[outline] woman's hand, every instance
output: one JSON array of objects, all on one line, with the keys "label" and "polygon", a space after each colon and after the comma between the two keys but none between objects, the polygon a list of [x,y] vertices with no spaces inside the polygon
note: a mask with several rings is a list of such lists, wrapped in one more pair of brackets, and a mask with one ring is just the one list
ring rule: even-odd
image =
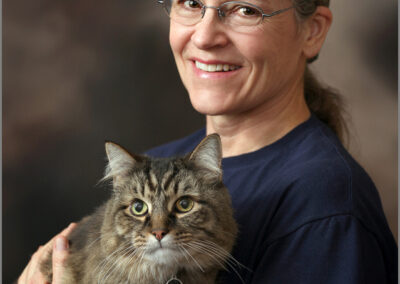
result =
[{"label": "woman's hand", "polygon": [[61,280],[61,277],[64,271],[64,263],[68,255],[68,246],[69,246],[67,238],[66,238],[72,230],[76,227],[76,223],[71,223],[69,226],[43,246],[40,246],[38,250],[32,255],[31,259],[21,275],[18,280],[17,284],[43,284],[47,282],[44,276],[40,271],[40,264],[49,253],[53,250],[52,261],[52,269],[53,273],[52,284],[59,284]]}]

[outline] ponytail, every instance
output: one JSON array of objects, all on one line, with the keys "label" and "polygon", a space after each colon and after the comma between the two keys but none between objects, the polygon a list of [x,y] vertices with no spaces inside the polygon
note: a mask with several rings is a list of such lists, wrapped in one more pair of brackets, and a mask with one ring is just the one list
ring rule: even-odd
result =
[{"label": "ponytail", "polygon": [[314,113],[317,117],[331,128],[343,143],[348,138],[348,129],[344,117],[344,104],[340,94],[331,88],[323,85],[319,82],[308,67],[306,67],[304,78],[304,87],[305,99],[310,111]]}]

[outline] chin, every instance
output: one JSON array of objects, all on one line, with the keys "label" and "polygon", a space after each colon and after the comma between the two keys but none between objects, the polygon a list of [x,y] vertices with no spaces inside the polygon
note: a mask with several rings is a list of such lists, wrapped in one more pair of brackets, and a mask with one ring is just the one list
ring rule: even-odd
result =
[{"label": "chin", "polygon": [[214,116],[228,114],[230,113],[228,109],[223,108],[216,106],[209,105],[203,106],[197,106],[193,105],[194,109],[198,112],[204,115],[210,116]]},{"label": "chin", "polygon": [[176,260],[180,260],[182,259],[181,254],[182,253],[174,249],[166,248],[160,248],[155,250],[154,250],[147,254],[146,254],[145,258],[150,261],[154,263],[162,264],[164,265],[171,264],[171,259]]},{"label": "chin", "polygon": [[227,101],[226,97],[222,97],[210,96],[205,95],[203,96],[190,96],[190,100],[193,107],[196,111],[204,115],[217,115],[228,114],[231,110],[232,107],[228,104],[227,105]]}]

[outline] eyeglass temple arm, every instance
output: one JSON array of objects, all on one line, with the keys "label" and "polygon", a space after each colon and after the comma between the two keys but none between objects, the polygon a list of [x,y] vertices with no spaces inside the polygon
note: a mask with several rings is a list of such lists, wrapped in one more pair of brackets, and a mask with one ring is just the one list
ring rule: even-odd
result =
[{"label": "eyeglass temple arm", "polygon": [[[270,14],[262,14],[263,18],[266,17],[266,18],[271,17],[278,14],[282,13],[295,7],[296,6],[292,6],[290,7],[276,11]],[[164,1],[162,0],[157,0],[160,1]]]}]

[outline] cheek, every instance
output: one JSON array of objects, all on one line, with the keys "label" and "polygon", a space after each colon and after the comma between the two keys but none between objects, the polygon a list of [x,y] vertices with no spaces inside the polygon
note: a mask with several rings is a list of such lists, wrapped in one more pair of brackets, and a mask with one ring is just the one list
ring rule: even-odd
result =
[{"label": "cheek", "polygon": [[169,37],[170,45],[176,60],[178,60],[182,55],[184,49],[190,39],[190,35],[187,27],[184,27],[172,21],[170,23],[170,30]]},{"label": "cheek", "polygon": [[142,222],[131,217],[125,212],[121,210],[121,211],[116,214],[115,217],[115,225],[116,233],[120,236],[124,237],[128,236],[134,232],[138,231],[142,226]]},{"label": "cheek", "polygon": [[276,80],[281,79],[296,69],[297,63],[300,57],[300,49],[299,38],[290,30],[275,31],[276,27],[271,25],[271,30],[261,29],[246,40],[244,44],[241,45],[241,52],[248,60],[256,78],[261,82],[268,81],[270,85]]},{"label": "cheek", "polygon": [[209,209],[205,208],[200,208],[200,209],[185,216],[179,219],[178,220],[178,227],[188,230],[192,232],[196,231],[203,233],[208,231],[212,231],[212,230],[215,226],[215,216],[213,216],[213,214]]}]

